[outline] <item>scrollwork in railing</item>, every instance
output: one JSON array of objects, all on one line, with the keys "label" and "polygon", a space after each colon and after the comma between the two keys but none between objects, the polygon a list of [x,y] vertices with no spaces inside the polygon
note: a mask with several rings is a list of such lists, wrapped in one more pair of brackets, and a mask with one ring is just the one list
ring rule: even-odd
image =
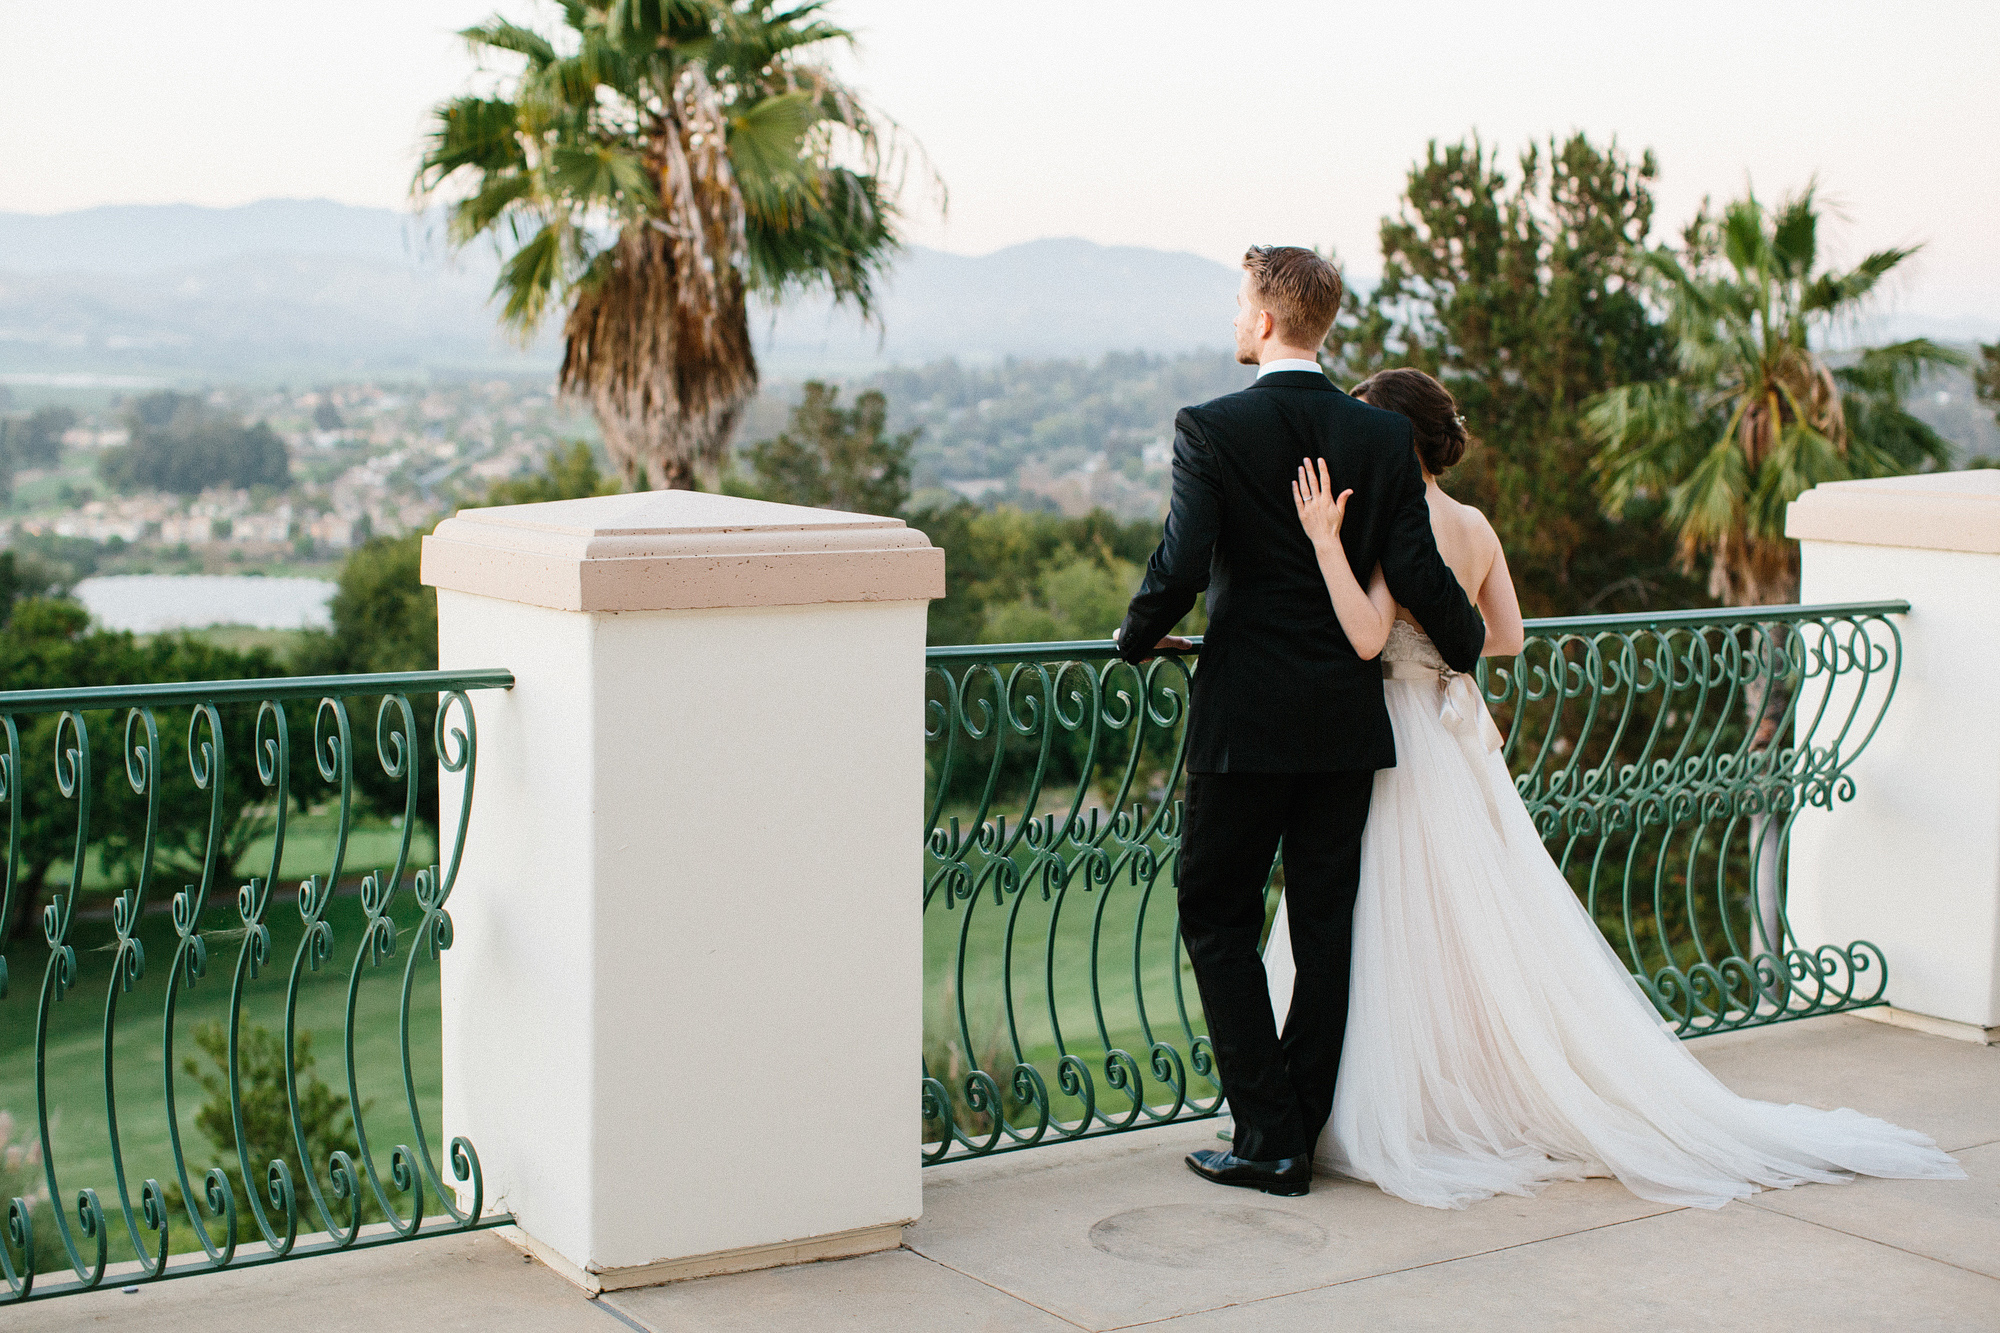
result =
[{"label": "scrollwork in railing", "polygon": [[[365,918],[349,974],[343,1035],[349,1106],[361,1107],[356,1050],[358,1005],[364,972],[394,958],[398,932],[389,908],[403,881],[416,823],[419,777],[414,760],[415,714],[406,696],[391,693],[382,697],[375,726],[377,756],[384,775],[404,783],[405,798],[394,865],[390,871],[363,877],[360,887],[360,899]],[[391,1176],[396,1192],[409,1197],[410,1217],[400,1217],[382,1183],[363,1116],[356,1115],[353,1121],[365,1179],[378,1206],[397,1235],[412,1235],[421,1227],[424,1207],[423,1182],[415,1167],[413,1154],[406,1144],[395,1144],[390,1157]]]},{"label": "scrollwork in railing", "polygon": [[[1171,904],[1182,818],[1178,792],[1193,653],[1126,665],[1106,642],[932,648],[926,675],[926,1042],[921,1084],[926,1164],[1216,1114],[1224,1099]],[[1900,670],[1899,603],[1530,621],[1523,653],[1484,663],[1479,677],[1522,796],[1553,857],[1663,1017],[1689,1036],[1881,1003],[1887,972],[1880,951],[1867,942],[1807,945],[1795,939],[1785,909],[1784,865],[1793,823],[1808,809],[1830,810],[1853,797],[1852,763],[1878,729]]]},{"label": "scrollwork in railing", "polygon": [[[477,1151],[461,1136],[444,1149],[465,1206],[446,1189],[426,1130],[423,1061],[411,1035],[436,1013],[421,1002],[436,975],[425,970],[453,940],[447,902],[458,873],[472,798],[477,736],[467,691],[511,685],[505,671],[282,679],[0,693],[0,801],[7,805],[7,859],[0,889],[0,931],[11,925],[34,886],[20,883],[25,833],[21,719],[53,718],[54,780],[39,809],[66,811],[64,885],[36,914],[46,958],[31,1030],[19,1009],[0,1005],[0,1058],[32,1061],[39,1155],[49,1202],[12,1198],[0,1236],[1,1299],[28,1300],[92,1289],[105,1279],[114,1237],[96,1188],[64,1189],[83,1150],[57,1123],[82,1123],[94,1108],[59,1099],[51,1073],[76,1045],[69,1025],[57,1050],[59,1004],[73,1003],[88,960],[107,959],[101,1047],[104,1168],[117,1192],[117,1245],[138,1262],[122,1281],[158,1280],[208,1268],[238,1268],[510,1220],[485,1211]],[[336,947],[336,921],[358,914],[360,919],[340,1022],[353,1153],[336,1145],[315,1161],[331,1113],[326,1085],[302,1078],[301,1053],[327,1005],[315,976]],[[349,701],[377,698],[376,762],[403,791],[392,866],[349,884],[345,864],[359,817]],[[415,919],[395,1000],[395,1051],[412,1140],[394,1143],[385,1180],[371,1151],[372,1104],[361,1099],[360,1070],[391,1043],[383,1022],[388,996],[363,1004],[363,978],[396,955],[400,921]],[[229,1163],[205,1166],[183,1131],[176,1038],[196,1007],[216,1020],[218,1077],[198,1121]],[[295,814],[311,811],[326,860],[298,882],[296,940],[280,996],[266,977],[276,945],[270,902],[297,857]],[[423,768],[433,764],[460,779],[456,842],[438,862],[410,874]],[[173,1190],[134,1166],[133,1124],[157,1115],[161,1128],[169,1164]],[[280,1071],[259,1066],[260,1088],[248,1085],[252,1016],[281,1011]],[[291,707],[312,708],[312,787],[295,784]],[[135,1037],[158,1041],[159,1077],[149,1090],[120,1075]],[[122,776],[114,763],[101,788],[92,761],[94,733],[122,725]],[[160,713],[187,711],[185,767],[165,762]],[[438,691],[442,700],[427,752],[410,699],[416,691]],[[226,1004],[207,979],[214,949],[235,940]],[[219,892],[253,838],[269,844],[230,900]],[[185,883],[156,916],[152,882],[187,858]],[[30,940],[0,938],[0,1002]],[[262,1143],[246,1109],[255,1096],[261,1125],[277,1118],[284,1143]],[[150,1018],[133,1004],[144,986],[160,998]],[[166,963],[149,974],[148,942],[165,947]],[[59,1241],[60,1267],[50,1274],[47,1249]],[[363,1231],[371,1209],[389,1224]],[[190,818],[163,826],[171,807]],[[431,1198],[445,1215],[426,1220]]]},{"label": "scrollwork in railing", "polygon": [[[108,1232],[95,1189],[83,1188],[76,1194],[77,1228],[72,1230],[59,1179],[48,1104],[48,1044],[54,1008],[78,982],[78,953],[69,938],[84,871],[84,855],[89,839],[92,797],[92,771],[88,727],[81,712],[66,709],[58,714],[55,736],[55,786],[61,798],[76,804],[74,849],[68,887],[42,911],[43,935],[49,952],[36,1015],[34,1042],[36,1107],[47,1192],[60,1243],[79,1286],[87,1289],[101,1281],[108,1260]],[[94,1255],[87,1259],[77,1242],[77,1230],[85,1241],[94,1242]],[[19,1294],[25,1297],[29,1288],[24,1282]],[[33,1263],[32,1250],[24,1267]]]},{"label": "scrollwork in railing", "polygon": [[[165,1270],[170,1248],[170,1222],[166,1197],[157,1179],[143,1180],[139,1218],[134,1215],[119,1125],[115,1062],[120,996],[130,993],[145,974],[144,944],[135,932],[144,911],[155,856],[160,804],[159,735],[156,717],[150,708],[136,707],[127,710],[123,746],[127,780],[134,794],[145,799],[144,830],[140,859],[133,884],[112,901],[112,920],[116,941],[105,1006],[103,1075],[109,1148],[126,1234],[144,1277],[153,1279]],[[150,1245],[141,1235],[140,1218],[157,1239]],[[135,726],[140,729],[140,739],[134,740]]]},{"label": "scrollwork in railing", "polygon": [[[1096,643],[1079,652],[933,651],[927,679],[926,734],[929,761],[924,902],[933,956],[948,946],[951,961],[940,1008],[931,1012],[923,1085],[928,1161],[1029,1147],[1215,1112],[1222,1098],[1207,1042],[1190,1017],[1173,911],[1157,909],[1156,890],[1172,881],[1180,817],[1173,793],[1178,784],[1190,670],[1175,657],[1133,667]],[[1177,1030],[1156,1030],[1155,1014],[1173,1013]]]},{"label": "scrollwork in railing", "polygon": [[252,1216],[268,1250],[276,1257],[286,1256],[297,1242],[299,1218],[295,1185],[287,1162],[281,1155],[265,1164],[266,1190],[280,1222],[275,1226],[259,1195],[243,1117],[240,1055],[243,1009],[248,987],[269,960],[272,939],[265,918],[271,887],[279,882],[290,803],[290,752],[289,729],[284,709],[270,700],[259,704],[253,735],[257,775],[274,808],[271,855],[266,875],[252,878],[238,891],[238,907],[244,935],[232,981],[227,1040],[227,1059],[232,1127],[237,1147],[238,1164]]},{"label": "scrollwork in railing", "polygon": [[1829,810],[1854,796],[1850,765],[1872,738],[1894,691],[1902,644],[1892,616],[1902,604],[1788,607],[1530,623],[1529,645],[1513,662],[1488,661],[1482,674],[1486,697],[1502,727],[1519,790],[1557,860],[1647,993],[1682,1034],[1691,1036],[1879,1003],[1887,980],[1879,951],[1865,942],[1804,948],[1794,940],[1784,908],[1786,856],[1793,824],[1807,808]]},{"label": "scrollwork in railing", "polygon": [[[188,745],[189,769],[197,789],[210,793],[210,816],[199,882],[184,889],[172,899],[172,919],[179,940],[168,973],[163,1034],[163,1088],[165,1114],[176,1171],[191,1228],[213,1265],[226,1268],[234,1259],[237,1241],[235,1193],[225,1172],[213,1167],[205,1178],[202,1196],[220,1224],[221,1240],[212,1235],[191,1187],[177,1108],[175,1051],[175,1021],[183,987],[193,987],[207,972],[207,946],[201,932],[201,921],[213,881],[223,832],[224,801],[222,723],[217,709],[211,704],[196,705],[189,722]],[[84,857],[80,845],[76,861],[80,873]],[[198,739],[205,722],[208,739]]]},{"label": "scrollwork in railing", "polygon": [[[424,1126],[410,1045],[412,1003],[420,961],[437,962],[442,951],[452,947],[453,923],[446,906],[457,877],[472,808],[477,742],[476,722],[468,699],[462,691],[447,691],[441,698],[434,724],[434,751],[443,772],[464,775],[460,784],[460,807],[454,843],[442,872],[437,864],[415,874],[414,895],[424,914],[415,932],[400,992],[398,1030],[405,1096],[423,1172],[442,1209],[457,1223],[464,1225],[481,1217],[484,1185],[478,1155],[469,1138],[454,1135],[448,1148],[454,1179],[464,1186],[470,1201],[461,1209],[439,1173]],[[446,726],[454,710],[460,719],[459,726]]]}]

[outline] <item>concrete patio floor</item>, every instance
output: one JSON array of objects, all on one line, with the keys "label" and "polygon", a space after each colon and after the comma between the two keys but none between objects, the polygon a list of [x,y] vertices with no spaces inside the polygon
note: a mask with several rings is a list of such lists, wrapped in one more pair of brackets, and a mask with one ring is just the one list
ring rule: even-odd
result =
[{"label": "concrete patio floor", "polygon": [[2000,1330],[2000,1051],[1845,1016],[1696,1041],[1692,1049],[1736,1091],[1770,1100],[1853,1107],[1932,1134],[1971,1174],[1965,1182],[1873,1181],[1771,1192],[1713,1213],[1648,1204],[1609,1180],[1557,1185],[1534,1200],[1499,1198],[1454,1213],[1415,1208],[1352,1181],[1320,1180],[1307,1198],[1283,1199],[1207,1186],[1181,1168],[1183,1152],[1215,1143],[1212,1121],[931,1169],[926,1176],[925,1217],[906,1231],[904,1249],[853,1259],[608,1294],[593,1301],[491,1232],[263,1269],[37,1303],[5,1314],[9,1330],[185,1329],[214,1333],[277,1328],[615,1333],[619,1327],[692,1333],[817,1331],[1027,1333],[1157,1327],[1179,1333],[1312,1329],[1762,1329],[1803,1324],[1817,1330]]}]

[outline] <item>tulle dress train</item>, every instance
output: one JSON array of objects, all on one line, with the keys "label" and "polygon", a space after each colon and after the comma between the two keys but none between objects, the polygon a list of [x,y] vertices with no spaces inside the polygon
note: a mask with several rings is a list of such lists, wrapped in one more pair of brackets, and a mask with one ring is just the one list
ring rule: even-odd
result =
[{"label": "tulle dress train", "polygon": [[[1610,1174],[1648,1201],[1713,1208],[1765,1188],[1850,1180],[1857,1174],[1901,1178],[1964,1178],[1958,1164],[1923,1135],[1856,1112],[1760,1102],[1733,1095],[1670,1033],[1551,861],[1491,739],[1496,735],[1468,677],[1452,677],[1422,631],[1398,620],[1382,656],[1399,766],[1377,773],[1363,846],[1348,1024],[1334,1109],[1318,1147],[1318,1164],[1428,1207],[1458,1208],[1499,1193],[1524,1195],[1551,1181]],[[1294,975],[1282,904],[1264,956],[1276,1014],[1286,1014]]]}]

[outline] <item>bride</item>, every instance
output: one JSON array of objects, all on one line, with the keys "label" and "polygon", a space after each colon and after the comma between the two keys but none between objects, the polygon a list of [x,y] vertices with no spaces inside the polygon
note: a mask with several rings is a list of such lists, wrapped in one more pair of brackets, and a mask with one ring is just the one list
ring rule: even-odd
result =
[{"label": "bride", "polygon": [[[1357,582],[1338,539],[1349,490],[1333,496],[1323,464],[1300,469],[1293,493],[1343,628],[1363,659],[1380,653],[1399,766],[1376,773],[1354,919],[1350,1006],[1333,1110],[1318,1143],[1316,1164],[1424,1206],[1459,1208],[1499,1193],[1524,1194],[1549,1181],[1611,1175],[1648,1201],[1713,1208],[1763,1189],[1854,1177],[1963,1178],[1964,1172],[1927,1137],[1847,1109],[1825,1111],[1734,1096],[1668,1032],[1549,856],[1498,752],[1499,737],[1471,678],[1450,672],[1420,627],[1395,605],[1378,568],[1365,591]],[[1515,654],[1522,643],[1521,617],[1502,549],[1485,516],[1443,494],[1436,477],[1462,455],[1468,438],[1448,391],[1421,371],[1383,371],[1356,388],[1355,397],[1412,419],[1439,550],[1488,621],[1487,654]],[[1265,954],[1275,1014],[1288,1012],[1294,974],[1285,910],[1281,903]]]}]

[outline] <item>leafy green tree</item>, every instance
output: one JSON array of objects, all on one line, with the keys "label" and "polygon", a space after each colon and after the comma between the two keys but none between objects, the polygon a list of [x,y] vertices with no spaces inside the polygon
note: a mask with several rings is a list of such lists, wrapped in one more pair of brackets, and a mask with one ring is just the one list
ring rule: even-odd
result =
[{"label": "leafy green tree", "polygon": [[[422,531],[395,537],[374,537],[354,549],[343,564],[329,608],[332,629],[306,634],[292,655],[292,670],[303,675],[336,675],[437,669],[437,606],[435,590],[422,584],[420,577]],[[356,736],[351,768],[359,809],[385,818],[403,815],[408,797],[407,778],[390,778],[375,747],[375,716],[352,716]],[[417,819],[432,829],[437,826],[436,779],[429,749],[436,715],[436,696],[419,693],[410,697],[421,761],[417,766]]]},{"label": "leafy green tree", "polygon": [[105,548],[88,538],[65,538],[49,534],[18,533],[11,548],[0,556],[0,619],[3,626],[15,602],[32,598],[66,598],[77,582],[93,573]]},{"label": "leafy green tree", "polygon": [[23,417],[0,417],[0,499],[11,493],[13,475],[18,469],[54,467],[60,462],[63,435],[76,424],[79,416],[71,409],[51,406],[39,409]]},{"label": "leafy green tree", "polygon": [[31,413],[15,433],[9,448],[15,461],[20,467],[37,468],[53,467],[59,463],[63,437],[79,420],[77,412],[64,407],[48,406]]},{"label": "leafy green tree", "polygon": [[155,489],[189,496],[218,485],[246,489],[263,485],[282,490],[290,485],[289,454],[283,442],[263,421],[247,426],[230,413],[211,406],[199,396],[163,391],[140,397],[126,414],[131,442],[104,455],[99,470],[106,483],[120,490]]},{"label": "leafy green tree", "polygon": [[745,298],[819,288],[868,312],[878,276],[898,241],[886,174],[899,170],[894,131],[823,63],[826,51],[851,35],[820,17],[818,2],[786,7],[773,0],[565,0],[562,29],[549,35],[496,18],[463,33],[480,55],[521,60],[520,70],[495,97],[463,96],[439,104],[415,184],[424,195],[465,185],[449,209],[451,240],[461,245],[486,235],[511,248],[496,287],[506,325],[526,335],[556,307],[568,303],[560,387],[590,400],[612,458],[629,484],[643,471],[655,487],[690,487],[697,463],[716,463],[757,381]]},{"label": "leafy green tree", "polygon": [[1107,639],[1122,620],[1143,572],[1141,565],[1114,557],[1104,558],[1073,552],[1062,555],[1041,570],[1030,593],[1014,600],[987,606],[981,640],[996,643]]},{"label": "leafy green tree", "polygon": [[[234,651],[185,635],[160,635],[143,642],[128,633],[89,629],[87,613],[73,601],[30,597],[13,604],[0,635],[0,677],[13,689],[75,688],[81,686],[276,676],[284,672],[269,650]],[[52,887],[50,871],[74,855],[77,803],[61,798],[49,767],[55,752],[56,716],[22,715],[20,725],[22,838],[12,921],[0,921],[0,942],[15,951],[25,938],[39,939],[38,909]],[[211,796],[194,785],[189,765],[189,711],[158,709],[160,801],[152,893],[166,897],[198,879],[204,857]],[[145,799],[133,793],[123,760],[124,710],[85,713],[91,733],[92,814],[86,853],[113,884],[128,883],[137,875],[144,848]],[[255,708],[242,706],[222,709],[224,829],[217,859],[215,890],[227,896],[238,884],[236,863],[249,844],[267,828],[263,807],[268,797],[257,776],[254,745]],[[206,729],[195,732],[196,745],[208,739]]]},{"label": "leafy green tree", "polygon": [[[11,498],[14,474],[18,469],[53,467],[60,461],[62,436],[77,422],[77,414],[68,408],[45,407],[23,417],[0,416],[0,502]],[[0,400],[0,408],[4,408],[7,402]]]},{"label": "leafy green tree", "polygon": [[1613,514],[1665,498],[1664,522],[1686,567],[1707,558],[1710,594],[1728,606],[1793,602],[1798,592],[1798,549],[1783,535],[1786,506],[1818,482],[1910,472],[1948,460],[1949,444],[1903,408],[1903,399],[1928,369],[1965,363],[1961,355],[1923,338],[1863,350],[1836,368],[1815,349],[1815,339],[1856,313],[1871,291],[1915,249],[1879,250],[1845,272],[1821,267],[1818,246],[1820,207],[1811,185],[1769,213],[1753,194],[1729,204],[1717,219],[1705,210],[1686,228],[1679,253],[1661,247],[1644,256],[1666,306],[1674,354],[1670,376],[1611,388],[1591,403],[1587,421],[1602,447],[1594,466]]},{"label": "leafy green tree", "polygon": [[1666,374],[1668,343],[1641,294],[1642,247],[1652,224],[1655,163],[1650,151],[1633,160],[1614,142],[1601,148],[1579,134],[1522,151],[1512,175],[1478,138],[1444,147],[1433,142],[1409,173],[1400,212],[1380,225],[1383,279],[1365,299],[1351,292],[1325,347],[1335,374],[1349,384],[1387,366],[1412,365],[1437,377],[1454,394],[1478,443],[1442,482],[1452,494],[1488,513],[1501,539],[1528,615],[1565,614],[1695,600],[1672,568],[1671,547],[1648,525],[1607,520],[1588,471],[1595,448],[1582,420],[1585,403],[1605,389]]},{"label": "leafy green tree", "polygon": [[435,592],[420,582],[422,531],[399,536],[372,538],[354,549],[343,565],[329,607],[332,629],[308,635],[294,654],[294,664],[302,674],[349,674],[437,669],[437,616]]},{"label": "leafy green tree", "polygon": [[[286,1053],[281,1036],[259,1025],[246,1025],[239,1034],[238,1072],[245,1147],[255,1175],[246,1183],[240,1166],[235,1120],[229,1097],[227,1028],[219,1022],[200,1024],[192,1033],[196,1045],[209,1058],[206,1065],[189,1056],[182,1061],[183,1071],[207,1093],[194,1121],[211,1143],[234,1192],[237,1210],[237,1240],[240,1245],[262,1238],[246,1195],[249,1186],[271,1214],[266,1174],[270,1161],[285,1160],[301,1207],[301,1231],[317,1229],[292,1124],[286,1084]],[[349,1100],[318,1076],[311,1032],[300,1031],[291,1062],[299,1089],[300,1122],[311,1166],[324,1183],[333,1151],[345,1151],[358,1165],[360,1156]],[[170,1213],[185,1210],[185,1199],[177,1180],[167,1183],[166,1194]],[[382,1216],[371,1189],[360,1189],[364,1222]],[[189,1176],[200,1187],[192,1161]]]},{"label": "leafy green tree", "polygon": [[617,479],[601,473],[589,444],[580,440],[549,451],[541,472],[525,477],[503,479],[492,484],[480,502],[484,506],[517,505],[618,493]]},{"label": "leafy green tree", "polygon": [[[1019,641],[1048,637],[1109,637],[1137,584],[1137,573],[1159,539],[1159,523],[1149,520],[1123,523],[1102,510],[1077,518],[1005,508],[985,510],[966,502],[914,512],[909,521],[946,552],[946,597],[931,603],[927,638],[931,645]],[[1204,620],[1198,606],[1190,633],[1200,633]],[[1107,590],[1114,582],[1120,590],[1114,599]],[[1115,600],[1118,616],[1104,611]]]},{"label": "leafy green tree", "polygon": [[879,390],[864,391],[849,409],[838,406],[838,389],[815,381],[806,383],[802,401],[793,409],[788,430],[753,447],[748,453],[759,496],[770,501],[867,514],[896,515],[910,497],[910,452],[919,435],[916,431],[886,436],[887,400]]}]

